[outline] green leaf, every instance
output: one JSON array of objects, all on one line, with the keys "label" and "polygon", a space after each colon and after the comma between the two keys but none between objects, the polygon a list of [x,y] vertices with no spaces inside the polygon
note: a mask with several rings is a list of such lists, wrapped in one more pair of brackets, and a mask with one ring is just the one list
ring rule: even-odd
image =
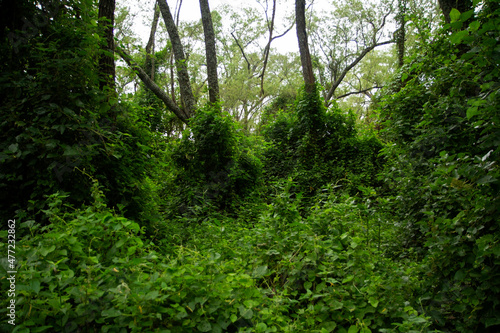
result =
[{"label": "green leaf", "polygon": [[379,302],[379,300],[375,299],[377,298],[371,297],[369,299],[369,303],[374,307],[376,308],[378,306]]},{"label": "green leaf", "polygon": [[231,314],[230,318],[233,323],[237,321],[238,317],[234,314]]},{"label": "green leaf", "polygon": [[199,331],[204,332],[208,332],[212,330],[211,324],[207,321],[202,321],[197,327]]},{"label": "green leaf", "polygon": [[349,282],[353,280],[354,278],[354,276],[352,275],[350,276],[349,276],[342,280],[343,285],[344,284]]},{"label": "green leaf", "polygon": [[41,255],[45,257],[49,253],[55,250],[55,245],[53,245],[47,248],[43,247],[40,250]]},{"label": "green leaf", "polygon": [[253,278],[258,278],[262,277],[266,275],[268,269],[267,265],[263,265],[265,266],[259,266],[254,269],[252,275]]},{"label": "green leaf", "polygon": [[473,32],[477,31],[479,28],[481,24],[479,21],[474,21],[469,24],[469,30]]},{"label": "green leaf", "polygon": [[240,314],[243,318],[247,319],[251,319],[253,316],[253,311],[250,309],[245,308],[244,306],[240,306],[239,308]]},{"label": "green leaf", "polygon": [[105,317],[117,317],[122,315],[121,311],[113,308],[105,310],[104,309],[101,313],[102,316]]},{"label": "green leaf", "polygon": [[308,281],[307,280],[304,284],[304,288],[307,290],[310,290],[312,286],[312,282]]},{"label": "green leaf", "polygon": [[17,143],[15,144],[11,144],[8,148],[12,153],[16,153],[18,150],[18,145]]},{"label": "green leaf", "polygon": [[118,248],[119,248],[125,244],[126,240],[127,239],[120,239],[117,243],[116,241],[115,247]]},{"label": "green leaf", "polygon": [[455,8],[453,8],[450,12],[449,17],[450,15],[451,22],[454,22],[459,20],[461,14],[460,11],[459,11]]},{"label": "green leaf", "polygon": [[145,300],[151,300],[155,299],[159,296],[159,292],[156,290],[150,292],[145,296]]},{"label": "green leaf", "polygon": [[40,290],[40,281],[38,280],[32,280],[30,281],[30,285],[31,291],[32,289],[34,293],[38,294]]},{"label": "green leaf", "polygon": [[355,325],[351,325],[348,331],[348,333],[357,333],[359,332],[359,328]]},{"label": "green leaf", "polygon": [[472,106],[467,109],[466,115],[468,119],[470,119],[475,116],[481,113],[478,110],[477,106]]},{"label": "green leaf", "polygon": [[460,44],[464,38],[468,36],[469,32],[466,30],[462,30],[452,34],[450,37],[450,41],[454,44]]},{"label": "green leaf", "polygon": [[128,248],[127,252],[127,256],[128,254],[129,256],[135,253],[137,247],[135,246],[130,246],[132,247]]},{"label": "green leaf", "polygon": [[80,153],[78,149],[72,146],[67,145],[64,147],[64,151],[63,156],[75,156],[80,155]]}]

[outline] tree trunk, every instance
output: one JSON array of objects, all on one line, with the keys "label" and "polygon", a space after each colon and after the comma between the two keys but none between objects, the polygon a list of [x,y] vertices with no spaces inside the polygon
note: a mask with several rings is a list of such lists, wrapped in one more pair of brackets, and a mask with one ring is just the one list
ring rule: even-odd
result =
[{"label": "tree trunk", "polygon": [[209,94],[209,99],[211,103],[215,103],[219,98],[219,90],[217,68],[217,56],[216,51],[215,36],[208,0],[200,0],[200,7],[203,26],[205,39],[206,60],[207,64],[207,71]]},{"label": "tree trunk", "polygon": [[404,64],[405,47],[406,31],[406,17],[405,19],[406,11],[406,0],[398,0],[398,12],[397,19],[399,27],[396,35],[396,39],[398,59],[398,67],[401,68]]},{"label": "tree trunk", "polygon": [[[265,95],[264,86],[264,78],[269,56],[271,44],[273,40],[274,24],[275,20],[276,8],[276,0],[273,0],[273,5],[272,12],[271,21],[267,20],[269,35],[268,43],[265,48],[264,53],[264,59],[262,71],[261,76],[261,90],[260,95],[263,96]],[[266,9],[266,20],[267,18],[267,7]]]},{"label": "tree trunk", "polygon": [[150,33],[149,39],[145,49],[146,53],[146,58],[145,63],[146,73],[148,73],[151,79],[154,81],[155,68],[154,59],[151,55],[154,50],[154,41],[160,14],[159,9],[157,4],[155,4],[154,11],[154,15]]},{"label": "tree trunk", "polygon": [[150,89],[158,98],[162,100],[169,109],[182,121],[187,124],[189,118],[187,116],[177,105],[149,76],[141,67],[134,63],[131,57],[123,50],[116,48],[117,52],[125,61],[130,67],[136,71],[138,76],[142,80],[146,87]]},{"label": "tree trunk", "polygon": [[106,45],[103,52],[100,55],[98,63],[99,65],[99,72],[101,76],[100,87],[102,90],[106,85],[114,91],[115,89],[115,73],[114,50],[114,35],[113,31],[114,23],[115,0],[100,0],[99,2],[98,19],[99,25],[103,26],[106,40]]},{"label": "tree trunk", "polygon": [[306,29],[305,10],[305,0],[296,0],[295,4],[296,14],[296,25],[298,41],[302,67],[303,75],[305,86],[305,91],[309,93],[313,92],[315,88],[315,80],[313,72],[312,62],[308,44]]},{"label": "tree trunk", "polygon": [[193,115],[195,106],[195,101],[190,82],[190,80],[187,68],[187,62],[175,22],[173,18],[166,0],[158,0],[159,7],[167,29],[174,53],[177,72],[182,101],[185,115],[189,118]]},{"label": "tree trunk", "polygon": [[439,6],[441,9],[443,13],[445,20],[446,23],[450,23],[451,21],[450,17],[450,13],[453,8],[457,9],[460,13],[463,13],[472,9],[473,5],[472,1],[470,0],[438,0]]}]

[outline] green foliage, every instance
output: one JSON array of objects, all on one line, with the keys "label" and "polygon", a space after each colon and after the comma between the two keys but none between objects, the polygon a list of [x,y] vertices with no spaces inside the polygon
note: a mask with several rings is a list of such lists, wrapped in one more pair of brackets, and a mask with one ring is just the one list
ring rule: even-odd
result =
[{"label": "green foliage", "polygon": [[500,157],[499,106],[498,83],[500,74],[496,64],[500,56],[498,45],[500,14],[495,1],[487,1],[480,9],[460,14],[456,9],[450,15],[453,21],[443,28],[448,34],[443,33],[413,58],[407,72],[403,72],[401,79],[407,83],[401,90],[385,98],[380,107],[381,116],[385,123],[384,136],[395,143],[384,150],[384,154],[390,162],[383,177],[392,196],[388,202],[399,222],[400,248],[393,252],[395,256],[410,257],[421,262],[420,270],[424,275],[420,296],[424,307],[432,317],[437,328],[447,331],[471,332],[480,331],[497,331],[500,324],[498,313],[499,286],[498,253],[499,232],[498,221],[500,203],[498,162]]},{"label": "green foliage", "polygon": [[[142,219],[144,210],[154,209],[148,202],[148,188],[143,185],[150,161],[146,158],[150,136],[137,116],[138,110],[109,98],[108,94],[99,90],[97,63],[98,51],[96,47],[100,42],[99,32],[94,20],[94,13],[89,2],[65,8],[64,16],[60,7],[53,11],[57,14],[50,22],[40,26],[39,33],[26,36],[27,31],[11,31],[9,35],[23,39],[23,43],[2,39],[0,86],[1,103],[0,112],[0,162],[3,166],[0,172],[1,206],[0,210],[4,216],[14,216],[16,211],[27,211],[34,216],[39,216],[44,196],[59,191],[68,193],[68,203],[76,204],[89,203],[91,186],[90,175],[100,180],[105,187],[108,201],[115,208],[124,208],[129,216]],[[72,19],[76,14],[81,20]],[[47,15],[43,11],[36,15]],[[34,11],[41,11],[37,6]]]},{"label": "green foliage", "polygon": [[[59,194],[52,195],[47,202],[47,208],[44,212],[52,223],[44,227],[32,220],[21,223],[17,233],[19,246],[16,281],[16,330],[29,329],[33,331],[58,331],[62,332],[87,331],[120,332],[124,329],[133,332],[146,332],[159,331],[160,326],[163,332],[199,332],[231,330],[237,325],[244,325],[251,319],[257,324],[261,320],[255,319],[254,311],[266,307],[266,299],[256,288],[253,278],[230,262],[222,261],[219,253],[200,253],[191,249],[180,247],[167,256],[157,254],[142,239],[143,232],[137,223],[115,215],[103,203],[103,195],[95,182],[93,190],[94,202],[92,206],[70,211],[63,205],[68,196]],[[8,280],[1,279],[2,288],[7,288]],[[1,249],[6,252],[6,244],[2,242]],[[272,321],[262,321],[272,328]],[[2,231],[2,237],[6,237],[6,231]],[[6,306],[2,306],[4,315]]]},{"label": "green foliage", "polygon": [[329,184],[335,183],[343,186],[353,194],[357,192],[357,187],[363,184],[375,184],[375,178],[380,166],[380,161],[377,157],[378,152],[382,147],[381,143],[373,136],[360,137],[355,128],[355,120],[353,114],[345,115],[335,104],[327,112],[317,90],[309,95],[302,91],[297,98],[295,104],[291,110],[284,112],[278,113],[274,121],[264,128],[264,136],[270,144],[265,154],[266,160],[266,175],[269,180],[275,180],[280,178],[291,177],[297,182],[297,192],[301,192],[309,196],[314,194],[321,188]]},{"label": "green foliage", "polygon": [[199,111],[190,122],[190,127],[183,132],[182,139],[172,143],[171,147],[172,169],[173,176],[172,183],[167,183],[169,200],[172,200],[169,208],[175,214],[189,213],[199,215],[194,210],[200,208],[204,209],[231,210],[233,205],[240,199],[248,195],[259,183],[261,171],[260,159],[249,149],[247,139],[236,126],[229,116],[222,113],[219,105],[209,105]]}]

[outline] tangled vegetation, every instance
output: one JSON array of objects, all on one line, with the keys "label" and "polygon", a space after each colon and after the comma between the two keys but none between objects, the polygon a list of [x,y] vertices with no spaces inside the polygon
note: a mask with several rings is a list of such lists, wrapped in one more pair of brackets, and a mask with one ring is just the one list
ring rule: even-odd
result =
[{"label": "tangled vegetation", "polygon": [[[184,131],[177,136],[160,135],[161,119],[148,117],[149,108],[144,103],[109,98],[94,74],[97,63],[90,58],[97,32],[85,30],[67,15],[58,15],[42,34],[32,37],[15,59],[1,52],[0,111],[1,215],[16,220],[16,325],[12,332],[384,332],[497,332],[500,327],[500,167],[500,83],[499,10],[497,1],[488,1],[470,12],[451,11],[451,20],[430,43],[423,43],[378,96],[372,112],[374,128],[361,128],[354,114],[334,104],[326,108],[319,84],[311,94],[300,89],[293,103],[278,102],[279,110],[269,110],[256,132],[247,131],[223,110],[220,103],[209,103],[197,109]],[[2,256],[0,284],[3,290],[9,290],[7,258]],[[88,27],[94,26],[87,10],[77,13]],[[0,314],[7,319],[7,297],[3,297]],[[2,319],[0,330],[12,330],[12,326]],[[3,224],[0,237],[6,240],[9,232]],[[1,241],[0,252],[7,254],[8,243]],[[0,47],[6,50],[12,47],[4,38]]]}]

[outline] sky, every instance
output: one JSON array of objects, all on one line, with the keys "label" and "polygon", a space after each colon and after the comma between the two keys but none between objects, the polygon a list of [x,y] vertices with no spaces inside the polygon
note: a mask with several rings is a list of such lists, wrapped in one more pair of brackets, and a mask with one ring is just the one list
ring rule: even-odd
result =
[{"label": "sky", "polygon": [[[147,41],[149,33],[153,7],[155,0],[117,0],[118,6],[128,5],[132,11],[143,12],[134,21],[134,31],[141,37],[143,41]],[[280,53],[294,52],[298,52],[298,45],[295,28],[293,28],[284,36],[273,41],[272,47],[277,49]],[[264,12],[261,6],[254,0],[209,0],[210,9],[214,11],[218,7],[225,4],[232,6],[234,8],[253,7],[262,14],[262,19],[265,20]],[[201,17],[199,6],[199,0],[182,0],[180,16],[180,21],[192,21],[199,20]],[[276,20],[281,20],[287,12],[294,11],[294,0],[287,0],[285,1],[278,1],[276,16]],[[314,0],[313,6],[312,10],[321,10],[327,8],[331,0]],[[171,10],[173,12],[176,6],[177,0],[167,0]],[[269,0],[269,6],[272,7],[272,0]],[[282,31],[276,31],[276,33],[282,33]],[[271,13],[271,7],[268,12]],[[265,0],[260,1],[265,3]]]}]

